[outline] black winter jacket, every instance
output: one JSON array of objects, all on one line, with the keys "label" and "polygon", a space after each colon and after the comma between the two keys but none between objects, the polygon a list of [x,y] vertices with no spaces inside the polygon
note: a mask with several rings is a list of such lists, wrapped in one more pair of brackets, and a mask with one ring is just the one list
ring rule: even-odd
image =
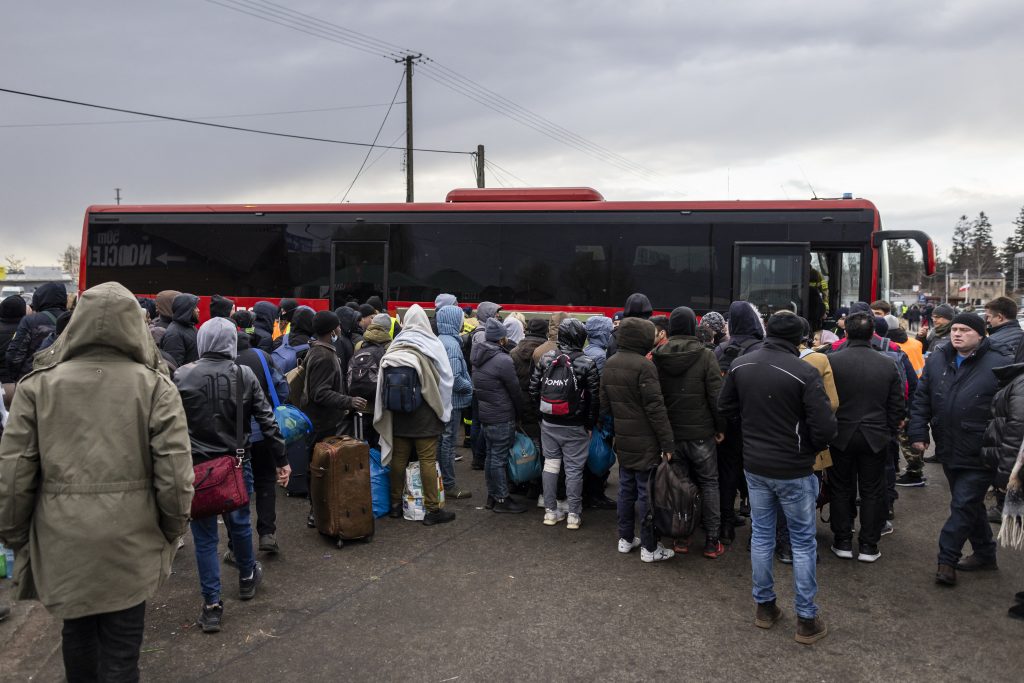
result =
[{"label": "black winter jacket", "polygon": [[304,411],[313,423],[315,434],[320,435],[336,432],[341,425],[351,405],[351,397],[345,394],[344,383],[339,360],[333,346],[314,340],[304,355],[302,364],[305,369],[305,390],[303,396],[291,397],[291,402]]},{"label": "black winter jacket", "polygon": [[982,451],[982,462],[996,470],[995,485],[1001,489],[1005,489],[1019,453],[1024,437],[1024,362],[993,369],[994,373],[999,382],[1000,388],[995,395],[992,405],[992,419],[984,433]]},{"label": "black winter jacket", "polygon": [[997,327],[993,328],[989,331],[988,341],[992,349],[1007,356],[1013,358],[1016,354],[1024,336],[1024,331],[1017,320],[1011,320]]},{"label": "black winter jacket", "polygon": [[52,282],[43,284],[33,292],[33,307],[36,312],[21,319],[14,335],[7,348],[6,357],[7,374],[10,381],[15,382],[19,380],[32,370],[33,355],[39,350],[44,340],[55,331],[57,318],[67,309],[67,292],[65,286],[60,283]]},{"label": "black winter jacket", "polygon": [[334,310],[339,319],[342,333],[335,342],[335,347],[343,375],[345,379],[344,384],[347,392],[347,379],[350,362],[355,352],[355,344],[351,337],[351,333],[358,325],[358,313],[349,307],[344,306]]},{"label": "black winter jacket", "polygon": [[727,419],[740,418],[742,423],[744,469],[756,475],[777,479],[794,479],[811,475],[818,452],[824,449],[836,435],[837,423],[819,373],[813,366],[799,358],[797,347],[782,338],[767,337],[761,349],[744,355],[734,363],[727,374],[719,398],[719,409]]},{"label": "black winter jacket", "polygon": [[993,398],[998,388],[998,381],[992,371],[1012,362],[1010,358],[992,349],[987,339],[983,339],[978,349],[957,368],[956,361],[957,352],[951,343],[944,344],[930,354],[914,396],[908,433],[911,442],[929,443],[929,424],[935,440],[935,455],[942,464],[954,468],[977,469],[994,469],[994,464],[984,462],[981,455],[982,442],[990,417]]},{"label": "black winter jacket", "polygon": [[7,350],[17,330],[20,321],[14,322],[0,322],[0,384],[14,382],[18,379],[8,370],[6,360]]},{"label": "black winter jacket", "polygon": [[657,370],[669,420],[676,442],[705,439],[726,430],[725,420],[720,416],[717,405],[722,382],[719,364],[713,352],[705,347],[695,336],[677,335],[669,338],[668,342],[654,350],[652,357]]},{"label": "black winter jacket", "polygon": [[587,338],[585,327],[582,322],[575,318],[567,318],[560,325],[558,331],[558,347],[544,355],[533,370],[529,386],[530,403],[532,408],[539,409],[544,375],[557,356],[564,354],[570,356],[572,369],[581,395],[575,413],[563,417],[545,414],[541,415],[542,420],[551,424],[575,426],[583,426],[590,430],[597,424],[600,406],[599,396],[600,388],[600,375],[595,360],[582,352]]},{"label": "black winter jacket", "polygon": [[253,346],[264,351],[269,354],[273,352],[273,335],[274,323],[278,316],[278,307],[268,301],[260,301],[253,306],[254,319]]},{"label": "black winter jacket", "polygon": [[529,334],[510,351],[510,355],[513,361],[523,400],[523,412],[521,416],[521,422],[526,425],[538,425],[541,418],[538,408],[530,398],[530,385],[534,367],[532,357],[537,348],[547,341],[546,337]]},{"label": "black winter jacket", "polygon": [[845,449],[853,435],[859,430],[873,451],[879,452],[886,448],[898,431],[899,424],[906,411],[903,381],[894,360],[877,351],[868,340],[848,340],[841,350],[828,355],[839,400],[839,407],[836,413],[839,432],[830,445],[841,450]]},{"label": "black winter jacket", "polygon": [[600,383],[600,415],[610,415],[614,418],[615,450],[621,466],[636,470],[648,470],[657,466],[662,452],[673,452],[674,440],[654,363],[645,357],[655,344],[656,327],[650,321],[639,318],[624,318],[616,333],[618,351],[607,359]]},{"label": "black winter jacket", "polygon": [[197,333],[192,314],[198,303],[198,297],[190,294],[181,294],[175,297],[173,304],[173,319],[161,339],[160,348],[168,354],[179,368],[184,365],[198,360]]},{"label": "black winter jacket", "polygon": [[471,360],[474,371],[472,375],[474,397],[477,401],[479,419],[482,424],[499,424],[517,421],[522,413],[522,397],[513,362],[506,349],[493,342],[481,340],[474,344],[471,354]]},{"label": "black winter jacket", "polygon": [[180,367],[173,378],[180,393],[188,424],[192,451],[193,463],[197,464],[224,455],[234,455],[236,448],[236,419],[238,407],[236,400],[236,382],[242,380],[243,448],[250,449],[250,418],[255,420],[271,449],[275,463],[286,463],[284,443],[269,403],[256,376],[248,367],[238,366],[227,355],[208,353],[196,362]]}]

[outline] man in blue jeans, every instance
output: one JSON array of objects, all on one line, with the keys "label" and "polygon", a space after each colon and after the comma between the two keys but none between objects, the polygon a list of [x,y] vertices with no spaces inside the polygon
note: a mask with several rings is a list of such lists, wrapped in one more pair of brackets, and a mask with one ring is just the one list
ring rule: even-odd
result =
[{"label": "man in blue jeans", "polygon": [[800,360],[798,346],[803,334],[803,321],[793,313],[784,311],[771,316],[766,327],[766,338],[762,348],[744,355],[729,367],[719,398],[719,410],[726,419],[742,419],[744,468],[750,496],[752,531],[751,549],[753,596],[757,604],[755,626],[770,629],[783,615],[777,604],[772,570],[777,509],[781,507],[789,528],[794,563],[795,601],[798,623],[795,638],[800,643],[811,644],[828,634],[816,603],[816,502],[819,484],[813,470],[817,453],[826,447],[837,431],[837,423],[818,371],[811,365]]}]

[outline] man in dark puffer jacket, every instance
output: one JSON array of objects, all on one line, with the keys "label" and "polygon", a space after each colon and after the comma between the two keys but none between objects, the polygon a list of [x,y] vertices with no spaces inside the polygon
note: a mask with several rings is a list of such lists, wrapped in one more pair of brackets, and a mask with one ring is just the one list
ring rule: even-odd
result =
[{"label": "man in dark puffer jacket", "polygon": [[710,559],[718,558],[725,550],[719,539],[720,511],[716,442],[723,440],[726,423],[718,412],[717,403],[722,381],[718,362],[713,352],[705,347],[696,337],[697,322],[695,312],[687,307],[679,307],[672,311],[669,321],[669,338],[667,343],[654,350],[653,356],[675,441],[676,457],[685,458],[701,490],[703,508],[702,523],[706,533],[704,555]]},{"label": "man in dark puffer jacket", "polygon": [[33,313],[22,318],[8,347],[6,357],[7,371],[11,381],[18,381],[32,370],[33,355],[39,350],[44,340],[55,331],[57,319],[67,309],[67,291],[63,283],[51,282],[38,287],[33,294]]},{"label": "man in dark puffer jacket", "polygon": [[[583,323],[575,318],[567,318],[558,326],[558,348],[545,354],[533,371],[530,383],[530,404],[541,406],[541,433],[544,457],[543,485],[545,505],[544,525],[556,525],[563,517],[557,507],[556,494],[560,470],[564,460],[568,506],[567,529],[578,529],[581,522],[583,477],[589,451],[590,433],[598,420],[600,381],[596,363],[582,351],[587,338]],[[560,356],[567,356],[573,378],[565,394],[575,394],[578,402],[573,407],[570,399],[567,415],[555,415],[545,411],[542,402],[547,381],[554,378],[548,376],[548,371]]]},{"label": "man in dark puffer jacket", "polygon": [[172,320],[162,338],[160,344],[160,349],[168,353],[179,368],[184,365],[195,361],[199,359],[197,344],[197,332],[195,327],[198,322],[198,297],[188,293],[182,293],[175,297],[172,306]]},{"label": "man in dark puffer jacket", "polygon": [[[667,416],[655,365],[644,356],[654,347],[656,333],[654,325],[647,320],[638,317],[624,318],[616,333],[618,352],[607,359],[600,386],[600,415],[610,415],[614,418],[615,447],[619,463],[618,551],[626,554],[641,545],[641,561],[652,562],[670,559],[675,554],[657,542],[652,524],[648,521],[649,499],[649,480],[662,458],[670,458],[674,446],[672,430]],[[640,538],[634,536],[637,512],[641,518]]]}]

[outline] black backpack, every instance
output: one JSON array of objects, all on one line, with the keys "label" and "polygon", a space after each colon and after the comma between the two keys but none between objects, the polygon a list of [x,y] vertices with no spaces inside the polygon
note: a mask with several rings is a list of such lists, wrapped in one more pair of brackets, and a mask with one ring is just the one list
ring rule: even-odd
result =
[{"label": "black backpack", "polygon": [[354,354],[350,360],[347,379],[349,395],[363,398],[375,402],[381,360],[385,352],[384,346],[375,345],[366,345]]},{"label": "black backpack", "polygon": [[539,409],[542,414],[558,417],[568,417],[576,414],[581,397],[581,392],[572,365],[574,358],[565,353],[556,352],[555,358],[544,372],[541,380],[540,403]]},{"label": "black backpack", "polygon": [[420,380],[416,368],[405,366],[392,366],[384,369],[383,376],[382,399],[384,403],[384,408],[390,411],[400,413],[412,413],[422,406],[423,402]]},{"label": "black backpack", "polygon": [[661,463],[650,478],[649,510],[655,529],[662,535],[676,539],[689,537],[700,523],[702,507],[702,498],[700,490],[689,478],[682,463],[675,458],[671,461]]},{"label": "black backpack", "polygon": [[730,343],[725,346],[719,361],[720,372],[723,376],[727,374],[733,362],[755,344],[759,341],[755,337],[736,344]]}]

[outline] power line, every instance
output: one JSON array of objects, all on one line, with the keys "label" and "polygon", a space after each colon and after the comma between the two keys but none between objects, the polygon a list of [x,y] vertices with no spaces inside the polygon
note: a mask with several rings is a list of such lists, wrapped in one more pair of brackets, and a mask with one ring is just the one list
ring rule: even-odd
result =
[{"label": "power line", "polygon": [[505,174],[515,179],[521,183],[525,186],[531,185],[510,171],[488,159],[485,159],[485,164],[501,171]]},{"label": "power line", "polygon": [[[554,140],[600,160],[649,180],[657,173],[592,142],[505,98],[430,58],[420,64],[422,74],[442,85]],[[298,11],[292,10],[267,0],[206,0],[208,2],[295,30],[394,61],[401,61],[413,51]]]},{"label": "power line", "polygon": [[[405,102],[395,102],[390,104],[386,103],[342,106],[337,107],[255,113],[192,117],[196,120],[202,121],[241,118],[254,118],[258,117],[314,113],[333,112],[347,110],[394,106],[392,104],[401,104]],[[134,120],[100,121],[65,122],[22,124],[0,124],[0,128],[29,128],[82,126],[153,123],[158,121],[134,119]]]},{"label": "power line", "polygon": [[[84,102],[4,88],[0,88],[0,92],[18,95],[38,99],[109,111],[146,117],[156,119],[222,129],[316,142],[373,148],[382,146],[370,143],[346,141],[270,131],[241,127],[138,111]],[[434,153],[457,154],[472,155],[474,152],[423,148],[418,148],[414,151]],[[393,147],[393,149],[406,149],[403,147]]]},{"label": "power line", "polygon": [[[378,140],[402,86],[405,80],[404,71],[395,90],[391,103],[373,140],[374,145]],[[360,176],[366,165],[369,158],[373,151],[373,147],[369,147],[367,152],[358,170],[347,189],[342,197],[341,202],[344,202],[356,182]]]}]

